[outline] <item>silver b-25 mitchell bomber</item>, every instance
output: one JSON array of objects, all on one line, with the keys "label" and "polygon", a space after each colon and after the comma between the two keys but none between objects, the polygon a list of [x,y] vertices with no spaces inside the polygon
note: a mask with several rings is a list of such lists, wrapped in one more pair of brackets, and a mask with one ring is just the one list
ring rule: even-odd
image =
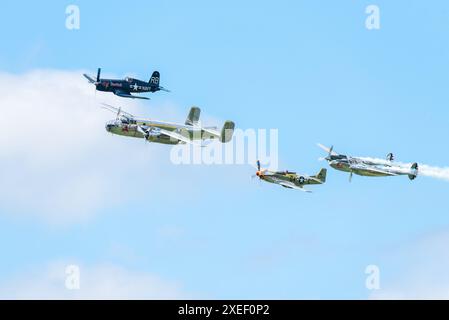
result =
[{"label": "silver b-25 mitchell bomber", "polygon": [[297,189],[306,192],[312,192],[303,188],[306,185],[324,184],[326,180],[327,169],[323,168],[318,174],[314,176],[300,175],[294,172],[288,171],[271,171],[267,169],[261,169],[260,161],[258,159],[257,164],[257,169],[256,176],[261,180],[271,183],[277,184],[285,188],[293,189]]},{"label": "silver b-25 mitchell bomber", "polygon": [[200,113],[200,108],[196,107],[192,107],[184,124],[156,120],[150,119],[138,118],[118,108],[103,103],[104,108],[116,113],[116,119],[107,122],[105,127],[108,132],[119,135],[130,137],[143,138],[147,141],[151,142],[174,145],[179,144],[190,144],[200,146],[196,141],[200,142],[204,140],[218,139],[223,143],[229,142],[232,138],[235,126],[234,122],[226,120],[220,132],[216,127],[205,127],[201,126],[199,121]]},{"label": "silver b-25 mitchell bomber", "polygon": [[170,91],[159,85],[160,81],[160,74],[158,71],[154,71],[149,81],[148,82],[128,77],[124,79],[101,79],[100,76],[101,72],[101,68],[98,68],[96,79],[86,74],[82,74],[89,82],[95,85],[96,90],[106,92],[111,92],[118,96],[128,98],[144,99],[149,100],[149,97],[141,97],[132,95],[131,93],[142,93],[149,92],[164,91],[168,92]]},{"label": "silver b-25 mitchell bomber", "polygon": [[325,159],[333,169],[350,173],[349,180],[350,182],[354,173],[361,176],[378,177],[390,176],[407,175],[410,180],[414,180],[418,175],[418,165],[415,161],[410,167],[405,167],[405,165],[394,162],[394,156],[391,152],[387,155],[386,160],[360,157],[353,157],[339,154],[333,151],[333,147],[329,148],[320,144],[317,145],[329,154]]}]

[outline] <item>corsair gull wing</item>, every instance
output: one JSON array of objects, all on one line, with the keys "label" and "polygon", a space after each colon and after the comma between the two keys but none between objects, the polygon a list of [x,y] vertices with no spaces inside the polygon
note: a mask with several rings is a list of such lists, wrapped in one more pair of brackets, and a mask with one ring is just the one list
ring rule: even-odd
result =
[{"label": "corsair gull wing", "polygon": [[141,99],[145,100],[149,100],[151,99],[147,97],[135,96],[131,94],[124,91],[118,90],[117,90],[113,92],[113,93],[118,96],[128,98]]}]

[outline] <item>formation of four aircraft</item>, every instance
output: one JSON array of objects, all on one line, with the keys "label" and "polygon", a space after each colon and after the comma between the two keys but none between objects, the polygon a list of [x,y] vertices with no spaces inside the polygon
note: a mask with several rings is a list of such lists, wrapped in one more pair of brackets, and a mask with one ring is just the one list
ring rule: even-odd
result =
[{"label": "formation of four aircraft", "polygon": [[[197,107],[192,107],[184,124],[135,117],[119,108],[103,103],[103,108],[116,113],[116,119],[106,122],[106,130],[114,134],[145,139],[146,141],[167,144],[190,144],[200,146],[202,140],[217,139],[223,143],[229,142],[232,138],[235,126],[233,121],[226,121],[220,131],[215,127],[203,127],[199,121],[201,109]],[[361,176],[377,177],[407,175],[410,180],[414,180],[418,174],[418,164],[414,163],[408,168],[401,164],[394,162],[394,157],[392,153],[388,154],[386,160],[357,157],[353,157],[336,153],[333,149],[319,144],[317,145],[329,154],[323,159],[327,161],[329,166],[337,170],[349,173],[350,182],[354,173]],[[83,75],[90,83],[94,84],[97,91],[111,92],[120,97],[129,98],[150,99],[146,97],[133,95],[132,93],[141,93],[163,91],[170,92],[160,85],[160,73],[155,70],[148,82],[128,77],[124,79],[100,79],[101,69],[99,68],[95,79],[87,74]],[[311,176],[303,175],[288,171],[273,171],[261,168],[260,161],[257,161],[257,170],[255,175],[261,180],[279,185],[286,188],[311,192],[303,187],[309,185],[322,184],[326,182],[327,169],[321,169],[317,175]]]}]

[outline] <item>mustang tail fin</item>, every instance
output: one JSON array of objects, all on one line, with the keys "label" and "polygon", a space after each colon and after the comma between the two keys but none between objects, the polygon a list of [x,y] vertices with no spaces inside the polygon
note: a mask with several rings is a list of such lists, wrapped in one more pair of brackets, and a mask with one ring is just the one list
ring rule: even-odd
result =
[{"label": "mustang tail fin", "polygon": [[416,179],[416,178],[418,175],[418,168],[419,168],[417,163],[413,163],[411,167],[411,174],[408,175],[409,179],[412,180]]},{"label": "mustang tail fin", "polygon": [[316,176],[313,177],[319,180],[323,183],[325,183],[326,182],[327,170],[328,169],[322,168]]},{"label": "mustang tail fin", "polygon": [[223,126],[222,130],[221,131],[221,135],[220,139],[222,143],[226,143],[230,141],[232,138],[234,132],[235,124],[234,122],[230,121],[226,121]]}]

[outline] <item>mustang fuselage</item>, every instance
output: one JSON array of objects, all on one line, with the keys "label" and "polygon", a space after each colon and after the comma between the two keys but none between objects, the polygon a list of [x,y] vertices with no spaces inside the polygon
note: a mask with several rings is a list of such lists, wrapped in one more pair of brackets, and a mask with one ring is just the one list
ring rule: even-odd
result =
[{"label": "mustang fuselage", "polygon": [[279,182],[283,181],[290,182],[294,184],[299,187],[310,184],[319,184],[317,181],[308,179],[306,177],[298,175],[295,173],[291,173],[287,171],[283,172],[274,172],[266,174],[262,173],[256,174],[257,175],[263,180],[272,183],[279,184]]},{"label": "mustang fuselage", "polygon": [[[314,176],[310,176],[300,175],[294,172],[284,171],[272,171],[264,169],[262,170],[259,169],[256,174],[260,179],[271,183],[280,185],[285,188],[300,189],[303,191],[311,192],[307,190],[303,190],[303,185],[310,185],[321,184],[325,183],[326,179],[327,169],[321,169],[319,173]],[[260,168],[260,164],[258,161],[258,165]]]}]

